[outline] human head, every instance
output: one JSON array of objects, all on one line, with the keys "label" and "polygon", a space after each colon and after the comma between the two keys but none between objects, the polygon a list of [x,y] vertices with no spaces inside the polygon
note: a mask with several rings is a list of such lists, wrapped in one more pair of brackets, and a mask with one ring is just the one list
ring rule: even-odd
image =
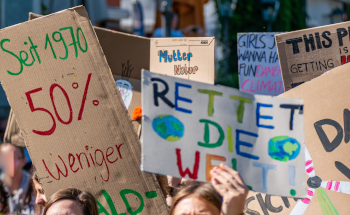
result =
[{"label": "human head", "polygon": [[35,199],[35,203],[38,207],[38,210],[41,211],[42,211],[45,206],[47,202],[47,199],[45,195],[41,185],[39,181],[38,174],[37,176],[36,170],[37,169],[33,168],[32,173],[32,177],[34,192],[36,198]]},{"label": "human head", "polygon": [[190,186],[184,188],[177,193],[175,197],[172,205],[170,209],[169,215],[176,215],[184,213],[183,212],[187,213],[196,212],[193,214],[199,214],[198,209],[202,209],[206,212],[211,215],[219,215],[221,210],[222,198],[212,185],[211,183],[203,183],[201,184],[197,184]]},{"label": "human head", "polygon": [[[23,168],[26,164],[26,160],[24,150],[22,147],[18,147],[12,144],[8,143],[2,143],[0,146],[0,152],[6,154],[10,154],[12,151],[14,154],[14,173],[13,177],[21,173]],[[6,172],[5,173],[6,175]]]},{"label": "human head", "polygon": [[76,215],[98,215],[97,205],[95,200],[92,194],[73,188],[69,188],[60,190],[52,195],[46,204],[44,211],[44,215],[69,214],[68,211]]},{"label": "human head", "polygon": [[2,212],[6,212],[6,210],[8,205],[7,201],[8,203],[7,199],[8,201],[8,194],[5,190],[2,182],[0,179],[0,213]]}]

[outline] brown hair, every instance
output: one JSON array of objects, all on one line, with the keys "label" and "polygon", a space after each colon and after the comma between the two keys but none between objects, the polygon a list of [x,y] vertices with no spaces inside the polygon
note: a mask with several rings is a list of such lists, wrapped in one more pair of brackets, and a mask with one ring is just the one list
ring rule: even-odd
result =
[{"label": "brown hair", "polygon": [[[32,182],[31,186],[34,193],[35,199],[37,196],[37,189],[36,191],[34,182],[36,182],[40,184],[38,176],[36,172],[36,169],[33,165],[31,172],[31,184]],[[44,209],[43,205],[36,205],[35,208],[35,213],[33,214],[39,215],[43,214]]]},{"label": "brown hair", "polygon": [[20,158],[24,158],[25,156],[25,154],[24,147],[20,147],[10,143],[4,142],[0,144],[0,150],[1,148],[1,147],[6,145],[10,145],[14,146],[14,147],[19,149],[22,157]]},{"label": "brown hair", "polygon": [[175,208],[178,203],[185,198],[191,196],[200,198],[206,200],[210,202],[217,208],[221,211],[222,198],[220,194],[214,188],[211,183],[202,183],[200,184],[196,184],[191,186],[185,187],[182,189],[175,195],[172,206],[170,208],[169,215],[173,215],[174,211]]},{"label": "brown hair", "polygon": [[5,189],[3,185],[3,183],[0,179],[0,203],[1,203],[3,207],[2,206],[2,210],[0,210],[0,214],[1,212],[3,213],[7,213],[9,212],[8,201],[8,194]]},{"label": "brown hair", "polygon": [[83,214],[86,215],[98,215],[98,211],[97,206],[95,199],[92,194],[73,188],[68,188],[66,189],[60,190],[53,194],[50,198],[45,206],[44,213],[44,215],[46,215],[47,212],[50,207],[57,202],[61,200],[71,200],[79,202],[83,207]]}]

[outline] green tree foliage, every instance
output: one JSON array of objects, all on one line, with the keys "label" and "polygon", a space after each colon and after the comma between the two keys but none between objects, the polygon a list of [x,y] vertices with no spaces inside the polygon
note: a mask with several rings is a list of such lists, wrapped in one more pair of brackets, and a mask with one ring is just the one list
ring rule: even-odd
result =
[{"label": "green tree foliage", "polygon": [[[231,2],[233,0],[215,0],[216,5],[216,9],[219,19],[220,26],[218,30],[218,34],[217,38],[222,46],[230,49],[228,72],[228,76],[223,78],[222,71],[224,67],[224,62],[222,59],[219,63],[219,70],[217,74],[217,82],[220,84],[229,86],[239,88],[238,79],[238,67],[237,44],[237,33],[246,32],[267,32],[267,22],[263,20],[262,13],[262,7],[259,0],[238,0],[236,6],[233,17],[232,15],[228,21],[228,32],[229,40],[225,42],[224,39],[225,32],[223,26],[225,22],[225,18],[220,15],[219,10],[218,3]],[[280,0],[280,8],[278,12],[276,20],[272,25],[272,32],[282,32],[298,30],[306,28],[306,20],[307,16],[305,8],[305,0]]]}]

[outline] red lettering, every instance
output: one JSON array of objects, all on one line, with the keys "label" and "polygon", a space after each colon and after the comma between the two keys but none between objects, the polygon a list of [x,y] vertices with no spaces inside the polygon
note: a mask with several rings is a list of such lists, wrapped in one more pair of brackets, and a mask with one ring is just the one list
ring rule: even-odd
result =
[{"label": "red lettering", "polygon": [[87,163],[88,163],[88,167],[90,167],[90,165],[87,157],[85,153],[79,153],[81,154],[76,154],[77,157],[81,167],[83,170],[83,167],[81,163],[80,157],[82,154],[85,155]]},{"label": "red lettering", "polygon": [[[96,163],[100,166],[102,166],[103,163],[105,163],[107,170],[108,176],[109,177],[105,180],[101,174],[100,175],[102,179],[106,182],[108,182],[110,173],[109,174],[109,169],[107,164],[105,160],[103,152],[99,149],[96,149],[95,152],[95,157]],[[98,163],[96,155],[96,152],[100,152],[102,156],[102,160],[101,163]]]},{"label": "red lettering", "polygon": [[[106,158],[109,163],[113,163],[117,161],[118,160],[118,156],[114,161],[111,162],[108,157],[114,153],[114,149],[111,147],[109,147],[106,152]],[[112,153],[110,154],[108,154],[108,150],[111,149],[112,149]]]},{"label": "red lettering", "polygon": [[89,153],[92,161],[95,166],[95,163],[91,154],[92,153]]},{"label": "red lettering", "polygon": [[69,176],[68,175],[68,170],[62,158],[60,157],[62,156],[58,156],[61,160],[65,168],[65,170],[66,174],[64,174],[58,166],[59,165],[55,164],[58,171],[58,178],[54,177],[51,173],[49,169],[48,169],[44,160],[43,158],[42,160],[44,165],[46,169],[51,176],[52,177],[57,180],[60,180],[60,174],[61,174],[65,177]]},{"label": "red lettering", "polygon": [[195,161],[193,169],[193,174],[187,167],[183,172],[181,157],[181,153],[180,155],[181,149],[176,149],[177,161],[177,163],[181,177],[185,177],[188,174],[189,177],[193,179],[197,179],[199,166],[200,156],[200,152],[198,151],[196,151],[195,156]]},{"label": "red lettering", "polygon": [[120,148],[123,144],[124,143],[120,144],[119,146],[117,145],[115,145],[118,151],[119,155],[119,156],[122,160],[122,156],[120,152]]},{"label": "red lettering", "polygon": [[[75,164],[75,159],[74,154],[73,156],[70,152],[68,156],[68,157],[70,168],[74,173],[78,171],[79,170],[79,166],[78,169],[74,170],[73,171],[74,162]],[[73,163],[71,163],[71,156],[73,159]]]}]

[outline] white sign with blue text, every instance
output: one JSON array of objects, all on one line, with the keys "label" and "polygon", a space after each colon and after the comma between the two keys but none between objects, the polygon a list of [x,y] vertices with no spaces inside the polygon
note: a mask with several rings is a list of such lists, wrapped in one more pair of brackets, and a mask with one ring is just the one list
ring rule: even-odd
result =
[{"label": "white sign with blue text", "polygon": [[306,190],[304,150],[304,129],[303,100],[291,98],[274,98],[270,96],[263,96],[242,92],[236,89],[196,82],[158,74],[143,70],[142,75],[142,104],[143,108],[142,151],[142,171],[192,179],[202,181],[210,181],[210,170],[215,166],[224,163],[239,172],[250,189],[273,195],[290,196],[302,198],[306,196]]}]

